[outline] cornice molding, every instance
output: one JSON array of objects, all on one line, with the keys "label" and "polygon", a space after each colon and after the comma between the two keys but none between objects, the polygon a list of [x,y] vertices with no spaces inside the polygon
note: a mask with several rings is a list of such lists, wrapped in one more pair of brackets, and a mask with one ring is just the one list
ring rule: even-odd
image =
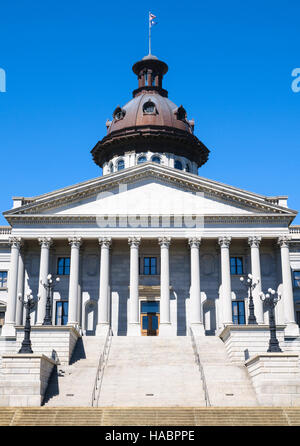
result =
[{"label": "cornice molding", "polygon": [[[99,220],[99,215],[31,215],[25,214],[27,215],[16,215],[8,217],[12,223],[20,222],[23,224],[44,224],[63,225],[67,224],[74,225],[74,223],[83,224],[94,224],[96,227]],[[291,216],[279,214],[242,215],[238,214],[239,215],[199,215],[203,219],[206,225],[218,223],[221,224],[238,224],[236,223],[247,224],[250,222],[253,224],[265,223],[274,224],[282,223],[288,227],[290,222]],[[170,215],[160,215],[148,214],[145,216],[142,214],[136,217],[137,221],[140,217],[141,222],[148,217],[150,227],[151,217],[158,217],[160,221],[159,223],[161,226],[161,220],[168,217],[170,218],[171,226],[174,227],[174,220],[178,220],[179,217],[190,218],[196,219],[198,215],[182,215],[183,214],[168,216]],[[111,218],[115,218],[118,226],[119,219],[122,223],[120,227],[124,227],[123,224],[126,217],[130,220],[131,215],[123,215],[115,214],[113,215],[106,215],[103,217]]]}]

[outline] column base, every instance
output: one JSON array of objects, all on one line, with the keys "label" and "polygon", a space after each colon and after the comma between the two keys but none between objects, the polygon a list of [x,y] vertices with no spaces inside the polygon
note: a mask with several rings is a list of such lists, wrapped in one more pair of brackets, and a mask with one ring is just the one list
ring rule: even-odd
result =
[{"label": "column base", "polygon": [[107,336],[109,329],[109,324],[100,323],[102,324],[97,324],[96,328],[96,332],[95,335],[98,336],[104,337]]},{"label": "column base", "polygon": [[168,337],[173,336],[172,330],[172,326],[171,323],[160,323],[159,328],[159,336],[162,337]]},{"label": "column base", "polygon": [[139,323],[129,323],[127,332],[127,336],[141,336],[141,327]]},{"label": "column base", "polygon": [[191,323],[190,328],[191,328],[194,335],[195,336],[205,336],[205,332],[204,325],[201,323]]},{"label": "column base", "polygon": [[284,335],[288,337],[298,337],[300,333],[299,332],[299,326],[295,323],[288,323],[284,331]]},{"label": "column base", "polygon": [[3,337],[16,337],[16,333],[15,326],[16,325],[12,324],[6,323],[8,324],[4,324],[2,328],[1,335]]}]

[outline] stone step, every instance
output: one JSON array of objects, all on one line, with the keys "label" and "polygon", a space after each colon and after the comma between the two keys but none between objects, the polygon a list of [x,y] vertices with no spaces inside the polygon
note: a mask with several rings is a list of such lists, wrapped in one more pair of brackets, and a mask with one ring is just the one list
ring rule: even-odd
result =
[{"label": "stone step", "polygon": [[108,360],[104,373],[98,406],[110,406],[115,407],[122,406],[196,406],[205,406],[206,404],[199,370],[196,364],[190,337],[163,338],[155,337],[113,337]]},{"label": "stone step", "polygon": [[183,408],[166,407],[106,408],[82,408],[78,407],[62,408],[49,407],[35,408],[19,408],[1,407],[0,412],[0,426],[7,426],[121,426],[285,426],[289,425],[294,426],[300,426],[300,408],[251,408],[239,407],[235,408],[227,407],[203,408],[199,407]]},{"label": "stone step", "polygon": [[54,370],[51,377],[45,394],[44,403],[45,406],[59,407],[82,406],[90,406],[99,359],[104,347],[105,339],[98,337],[83,336],[77,343],[69,365],[64,367],[58,366],[57,370]]}]

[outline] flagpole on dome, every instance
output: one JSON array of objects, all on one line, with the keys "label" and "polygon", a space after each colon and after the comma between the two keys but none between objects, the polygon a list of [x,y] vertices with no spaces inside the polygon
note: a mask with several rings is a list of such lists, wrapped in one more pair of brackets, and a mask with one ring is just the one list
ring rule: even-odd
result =
[{"label": "flagpole on dome", "polygon": [[151,55],[151,30],[152,26],[156,24],[154,21],[154,19],[157,17],[149,11],[149,55]]},{"label": "flagpole on dome", "polygon": [[151,13],[149,10],[149,56],[151,53]]}]

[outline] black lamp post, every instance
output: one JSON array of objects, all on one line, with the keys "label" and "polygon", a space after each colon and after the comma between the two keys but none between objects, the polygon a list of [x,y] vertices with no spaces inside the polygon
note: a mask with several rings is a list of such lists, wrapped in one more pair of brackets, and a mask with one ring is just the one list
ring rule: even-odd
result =
[{"label": "black lamp post", "polygon": [[[37,301],[33,298],[31,290],[29,290],[27,294],[27,299],[25,300],[21,293],[18,295],[19,299],[22,303],[26,310],[26,319],[24,329],[24,339],[23,339],[21,347],[18,353],[33,353],[31,346],[30,334],[31,330],[30,317],[30,312],[35,306]],[[38,294],[38,299],[39,301],[40,297]]]},{"label": "black lamp post", "polygon": [[240,278],[241,283],[242,283],[248,288],[249,292],[249,311],[248,324],[257,324],[257,322],[254,311],[254,305],[252,292],[256,286],[259,282],[259,279],[254,280],[252,274],[248,274],[248,276],[246,282],[244,277]]},{"label": "black lamp post", "polygon": [[52,293],[56,283],[60,281],[61,280],[58,276],[54,282],[50,273],[47,277],[47,283],[43,283],[41,279],[40,283],[45,287],[47,293],[46,308],[45,317],[42,325],[52,325]]},{"label": "black lamp post", "polygon": [[269,347],[267,352],[282,352],[282,350],[280,349],[278,340],[276,336],[276,332],[275,311],[275,307],[281,298],[281,296],[272,289],[270,287],[267,294],[260,293],[260,297],[269,310],[269,320],[270,334]]}]

